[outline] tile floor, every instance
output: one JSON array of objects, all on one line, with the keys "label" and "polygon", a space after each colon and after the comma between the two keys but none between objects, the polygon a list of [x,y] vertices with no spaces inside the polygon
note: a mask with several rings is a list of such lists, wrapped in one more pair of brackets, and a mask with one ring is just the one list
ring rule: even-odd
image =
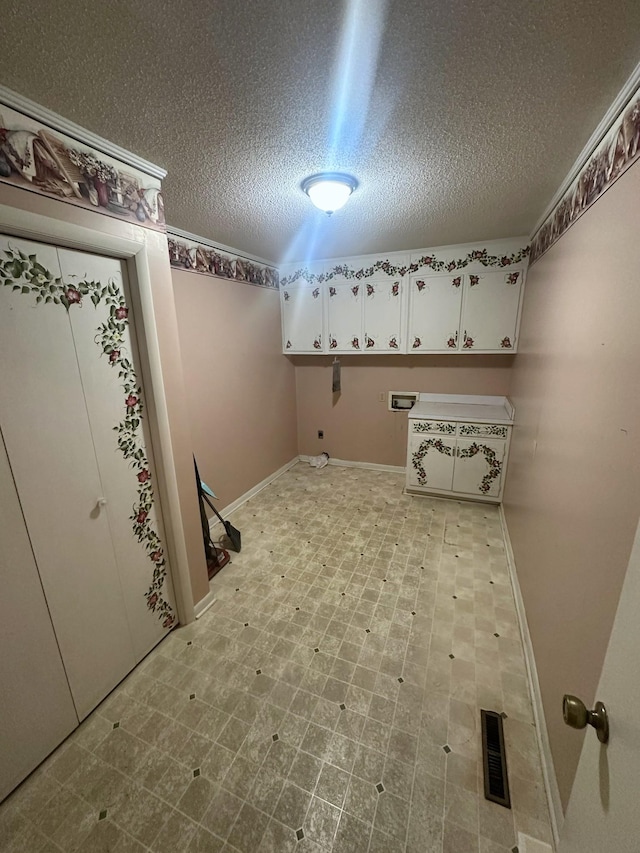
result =
[{"label": "tile floor", "polygon": [[[403,478],[395,474],[332,466],[319,471],[301,462],[237,511],[232,518],[243,534],[243,550],[213,581],[218,601],[197,623],[174,631],[0,808],[0,850],[7,853],[105,853],[219,853],[507,853],[515,848],[518,830],[550,843],[550,831],[520,640],[496,507],[402,495]],[[513,810],[508,810],[483,799],[479,707],[504,711]]]}]

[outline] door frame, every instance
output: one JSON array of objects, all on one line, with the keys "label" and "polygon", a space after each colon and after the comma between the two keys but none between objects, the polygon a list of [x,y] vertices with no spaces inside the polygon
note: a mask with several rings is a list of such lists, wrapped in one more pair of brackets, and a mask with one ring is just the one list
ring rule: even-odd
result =
[{"label": "door frame", "polygon": [[163,519],[169,562],[169,573],[173,583],[178,621],[184,625],[193,621],[195,617],[185,536],[181,516],[177,474],[174,460],[160,349],[155,319],[152,282],[149,269],[148,248],[152,242],[166,242],[166,233],[132,227],[128,238],[107,234],[100,231],[6,205],[0,203],[0,232],[38,242],[105,255],[123,260],[126,267],[133,299],[143,384],[146,389],[147,411],[149,415],[153,454],[158,478],[158,498]]}]

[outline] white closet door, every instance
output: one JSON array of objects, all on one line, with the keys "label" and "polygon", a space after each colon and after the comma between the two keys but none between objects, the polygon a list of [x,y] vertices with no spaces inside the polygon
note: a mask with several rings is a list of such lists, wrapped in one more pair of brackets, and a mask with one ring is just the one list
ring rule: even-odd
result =
[{"label": "white closet door", "polygon": [[[4,283],[0,290],[0,423],[69,683],[80,720],[85,717],[136,663],[107,515],[99,503],[103,494],[68,314],[63,305],[44,301],[37,304],[35,292],[15,291]],[[53,247],[0,237],[0,253],[15,246],[58,279],[60,275],[57,254]],[[46,286],[47,272],[40,273],[33,285]],[[53,282],[54,292],[60,294],[60,283]]]},{"label": "white closet door", "polygon": [[78,722],[19,502],[3,441],[0,434],[0,574],[1,578],[0,611],[0,795],[0,801],[16,786],[77,726]]},{"label": "white closet door", "polygon": [[[106,513],[111,531],[129,628],[137,661],[141,660],[168,630],[167,616],[158,609],[164,601],[172,610],[174,605],[173,591],[167,569],[159,507],[156,501],[157,486],[148,431],[148,416],[140,379],[139,358],[123,263],[118,260],[59,248],[58,253],[63,281],[82,290],[82,282],[100,283],[100,294],[106,290],[104,297],[92,301],[91,292],[81,295],[81,304],[71,306],[69,314],[96,456],[100,473]],[[157,592],[150,590],[155,568],[165,580]],[[130,458],[126,459],[118,446],[118,441],[133,443]],[[157,595],[158,602],[153,611],[146,605],[149,595]],[[120,376],[130,364],[127,377]]]},{"label": "white closet door", "polygon": [[479,350],[486,351],[508,352],[516,347],[516,331],[523,276],[522,271],[509,271],[501,270],[484,272],[466,277],[464,298],[461,324],[462,346],[465,351]]}]

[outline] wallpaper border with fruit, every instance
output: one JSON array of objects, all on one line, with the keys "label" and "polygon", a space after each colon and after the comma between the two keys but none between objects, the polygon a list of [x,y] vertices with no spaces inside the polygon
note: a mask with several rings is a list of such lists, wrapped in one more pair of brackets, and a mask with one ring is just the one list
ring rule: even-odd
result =
[{"label": "wallpaper border with fruit", "polygon": [[595,147],[566,191],[534,235],[531,242],[530,265],[540,258],[571,226],[640,156],[640,89],[636,89],[601,140]]},{"label": "wallpaper border with fruit", "polygon": [[234,280],[243,283],[275,290],[279,290],[279,274],[276,268],[253,260],[249,260],[237,254],[194,240],[175,235],[170,230],[167,236],[170,262],[171,267],[209,276]]},{"label": "wallpaper border with fruit", "polygon": [[154,230],[165,231],[166,225],[160,179],[135,168],[44,123],[0,102],[0,182]]}]

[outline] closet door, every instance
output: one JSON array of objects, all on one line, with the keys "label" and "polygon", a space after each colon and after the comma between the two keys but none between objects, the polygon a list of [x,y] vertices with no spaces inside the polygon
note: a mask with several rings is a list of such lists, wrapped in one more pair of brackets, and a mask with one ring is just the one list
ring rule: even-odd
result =
[{"label": "closet door", "polygon": [[[149,435],[147,410],[140,378],[139,356],[124,265],[118,260],[59,248],[58,253],[63,282],[82,287],[81,282],[99,283],[101,297],[92,301],[90,292],[81,296],[81,303],[70,308],[69,315],[95,453],[100,474],[104,511],[109,524],[128,625],[136,660],[140,661],[164,635],[172,623],[173,592],[164,554],[162,521],[157,499],[157,485]],[[152,611],[147,605],[154,572],[165,580],[159,586],[157,607]],[[131,448],[127,459],[119,447],[119,442]],[[162,601],[168,606],[164,612],[160,609]]]},{"label": "closet door", "polygon": [[[34,295],[3,286],[1,290],[0,321],[0,423],[41,579],[79,718],[84,718],[136,663],[127,620],[123,594],[119,579],[107,513],[102,505],[103,487],[98,469],[69,318],[64,306],[53,302],[36,304]],[[0,237],[0,251],[15,245],[27,256],[31,255],[56,278],[61,277],[55,248]]]},{"label": "closet door", "polygon": [[77,726],[78,722],[28,536],[3,441],[0,434],[0,572],[2,580],[0,599],[0,782],[0,801],[16,786]]}]

